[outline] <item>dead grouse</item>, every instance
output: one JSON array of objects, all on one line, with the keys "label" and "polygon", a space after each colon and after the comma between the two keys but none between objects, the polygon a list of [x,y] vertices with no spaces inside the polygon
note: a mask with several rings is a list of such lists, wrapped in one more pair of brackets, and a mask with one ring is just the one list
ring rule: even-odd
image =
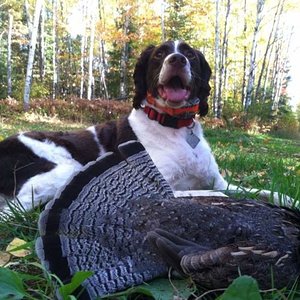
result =
[{"label": "dead grouse", "polygon": [[249,200],[239,200],[217,197],[197,197],[175,198],[171,189],[157,169],[140,143],[130,142],[119,146],[120,154],[109,153],[97,161],[90,164],[73,178],[54,200],[47,205],[39,220],[40,235],[36,244],[37,254],[48,271],[57,275],[64,283],[69,282],[76,272],[82,270],[91,270],[94,274],[82,284],[84,290],[77,299],[91,299],[128,288],[160,276],[166,276],[170,265],[185,275],[190,276],[199,284],[208,288],[216,288],[225,287],[240,274],[248,274],[256,278],[263,289],[274,285],[279,288],[292,283],[299,273],[299,213],[291,210]]}]

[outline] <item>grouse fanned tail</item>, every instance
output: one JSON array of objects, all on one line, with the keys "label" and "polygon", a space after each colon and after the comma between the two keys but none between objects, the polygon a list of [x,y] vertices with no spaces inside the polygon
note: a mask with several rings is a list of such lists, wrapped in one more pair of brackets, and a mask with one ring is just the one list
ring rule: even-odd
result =
[{"label": "grouse fanned tail", "polygon": [[[93,270],[94,274],[82,284],[85,289],[80,299],[93,299],[97,296],[111,293],[153,278],[154,274],[158,275],[165,271],[166,266],[162,264],[161,269],[141,255],[137,257],[135,242],[140,245],[142,255],[145,236],[135,230],[132,224],[135,218],[135,213],[129,202],[141,197],[148,198],[159,196],[167,199],[173,196],[172,190],[154,165],[151,159],[140,143],[132,141],[119,146],[120,154],[109,153],[95,162],[90,164],[75,176],[56,198],[47,205],[45,210],[40,217],[39,224],[40,236],[36,244],[36,251],[42,262],[50,272],[54,273],[64,282],[68,282],[75,273],[80,270]],[[158,260],[154,252],[154,261]],[[122,210],[122,214],[118,214],[118,210]]]}]

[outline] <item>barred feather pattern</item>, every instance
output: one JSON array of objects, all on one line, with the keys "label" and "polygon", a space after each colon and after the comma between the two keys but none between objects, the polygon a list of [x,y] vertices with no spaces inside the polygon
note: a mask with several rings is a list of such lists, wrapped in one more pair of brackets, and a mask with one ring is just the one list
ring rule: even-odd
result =
[{"label": "barred feather pattern", "polygon": [[[174,196],[172,190],[154,165],[146,151],[143,150],[121,161],[115,154],[109,154],[77,175],[55,200],[49,203],[40,218],[39,227],[42,234],[37,243],[36,248],[38,255],[51,272],[56,272],[60,268],[59,261],[57,266],[53,264],[53,259],[43,252],[45,248],[61,248],[63,258],[66,258],[70,276],[80,270],[89,270],[94,271],[94,275],[82,283],[92,300],[97,296],[111,293],[129,286],[139,284],[163,273],[167,268],[155,252],[144,255],[149,252],[149,247],[144,247],[145,235],[134,228],[135,212],[131,207],[130,202],[141,197],[148,198],[158,195],[166,199]],[[107,160],[119,162],[98,175],[94,174],[92,179],[84,185],[76,198],[71,201],[69,206],[61,209],[61,205],[69,196],[68,190],[82,178],[87,173],[98,172],[97,164],[103,166]],[[123,145],[123,156],[128,146],[131,150],[138,145],[130,142],[127,146]],[[51,246],[51,238],[48,237],[52,235],[59,235],[60,244],[56,239]],[[59,225],[55,230],[51,229],[57,218],[59,219]],[[137,245],[141,245],[140,254],[137,257]],[[154,257],[149,260],[149,255]],[[123,213],[117,213],[121,209]]]}]

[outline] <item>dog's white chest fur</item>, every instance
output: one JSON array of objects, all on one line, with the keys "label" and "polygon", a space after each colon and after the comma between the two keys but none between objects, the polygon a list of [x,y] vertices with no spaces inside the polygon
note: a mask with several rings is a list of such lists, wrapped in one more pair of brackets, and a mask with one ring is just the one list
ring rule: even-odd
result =
[{"label": "dog's white chest fur", "polygon": [[142,110],[135,110],[134,108],[129,117],[129,122],[139,141],[141,142],[164,177],[172,187],[175,190],[208,189],[206,188],[226,189],[227,185],[226,181],[219,175],[218,167],[212,153],[210,148],[203,135],[201,125],[195,121],[195,125],[192,132],[201,140],[194,149],[187,143],[187,136],[191,133],[191,129],[184,127],[179,129],[175,129],[158,125],[158,123],[149,119]]}]

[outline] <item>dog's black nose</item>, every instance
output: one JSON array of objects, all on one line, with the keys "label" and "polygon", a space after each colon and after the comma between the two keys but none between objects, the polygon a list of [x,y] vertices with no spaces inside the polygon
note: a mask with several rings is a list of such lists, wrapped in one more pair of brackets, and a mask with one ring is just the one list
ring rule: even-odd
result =
[{"label": "dog's black nose", "polygon": [[181,55],[183,54],[176,53],[174,54],[169,57],[167,62],[171,65],[179,67],[183,67],[187,64],[187,60],[186,60],[185,56]]}]

